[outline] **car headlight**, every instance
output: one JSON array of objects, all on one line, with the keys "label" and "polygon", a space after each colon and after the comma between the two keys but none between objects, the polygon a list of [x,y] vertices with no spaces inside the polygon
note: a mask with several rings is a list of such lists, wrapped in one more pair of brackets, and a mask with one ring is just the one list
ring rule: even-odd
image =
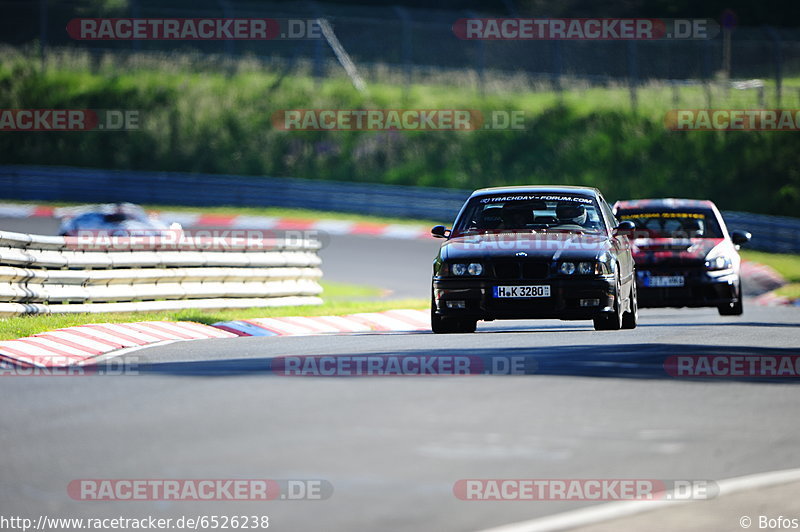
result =
[{"label": "car headlight", "polygon": [[441,275],[463,276],[467,275],[478,276],[483,273],[484,269],[481,263],[453,263],[452,265],[444,264],[441,271]]},{"label": "car headlight", "polygon": [[571,275],[575,274],[582,275],[605,275],[613,272],[613,266],[605,262],[599,261],[582,261],[580,262],[563,262],[559,264],[558,271],[564,275]]},{"label": "car headlight", "polygon": [[570,262],[562,262],[559,267],[559,272],[566,275],[571,275],[575,273],[576,267],[574,263]]},{"label": "car headlight", "polygon": [[457,276],[461,276],[465,274],[467,270],[467,266],[465,264],[461,263],[456,263],[451,266],[451,271],[453,275]]},{"label": "car headlight", "polygon": [[615,273],[616,263],[613,261],[609,262],[601,261],[596,263],[596,267],[597,269],[596,273],[600,275],[606,275]]},{"label": "car headlight", "polygon": [[479,263],[470,263],[467,268],[467,272],[471,275],[476,276],[481,275],[483,271],[483,266]]},{"label": "car headlight", "polygon": [[732,266],[732,262],[730,258],[723,256],[719,256],[705,260],[705,266],[707,270],[715,271],[720,270],[730,269]]}]

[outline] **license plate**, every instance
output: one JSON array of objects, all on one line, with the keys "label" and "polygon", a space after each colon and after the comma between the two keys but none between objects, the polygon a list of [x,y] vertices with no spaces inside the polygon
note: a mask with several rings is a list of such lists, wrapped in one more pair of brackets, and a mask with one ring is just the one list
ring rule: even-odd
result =
[{"label": "license plate", "polygon": [[550,285],[526,285],[524,286],[494,286],[494,298],[529,298],[550,297]]},{"label": "license plate", "polygon": [[644,285],[650,287],[680,287],[684,286],[685,282],[684,276],[677,275],[675,276],[644,276]]}]

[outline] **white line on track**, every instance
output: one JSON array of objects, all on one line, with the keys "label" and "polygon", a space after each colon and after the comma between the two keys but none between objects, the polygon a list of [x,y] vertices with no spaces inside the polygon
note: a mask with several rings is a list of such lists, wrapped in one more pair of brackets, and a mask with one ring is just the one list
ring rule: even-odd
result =
[{"label": "white line on track", "polygon": [[[550,532],[563,531],[638,514],[663,508],[672,505],[692,503],[697,501],[685,500],[661,500],[648,501],[621,501],[583,508],[554,515],[509,524],[482,530],[481,532]],[[744,491],[800,481],[800,468],[796,468],[755,474],[718,481],[719,493],[718,497]]]}]

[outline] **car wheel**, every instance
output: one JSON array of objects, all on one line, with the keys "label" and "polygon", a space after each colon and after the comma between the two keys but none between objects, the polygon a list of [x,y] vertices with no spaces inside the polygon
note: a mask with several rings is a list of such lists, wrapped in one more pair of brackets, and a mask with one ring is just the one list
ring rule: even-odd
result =
[{"label": "car wheel", "polygon": [[623,313],[621,329],[635,329],[638,322],[638,301],[636,284],[633,280],[629,301],[630,311]]},{"label": "car wheel", "polygon": [[612,330],[620,330],[622,326],[622,313],[620,303],[620,297],[621,289],[618,282],[616,292],[617,296],[614,303],[614,312],[603,314],[593,319],[594,326],[595,330],[601,331]]},{"label": "car wheel", "polygon": [[743,314],[743,301],[741,283],[741,279],[739,282],[739,288],[737,294],[737,301],[734,303],[725,304],[718,306],[718,311],[720,315],[727,316],[739,316]]},{"label": "car wheel", "polygon": [[477,325],[477,320],[467,319],[463,319],[465,320],[460,320],[461,330],[458,332],[469,333],[475,333]]},{"label": "car wheel", "polygon": [[477,323],[476,320],[463,320],[451,318],[445,318],[432,314],[431,317],[431,329],[436,334],[470,333],[475,332]]},{"label": "car wheel", "polygon": [[469,333],[475,332],[477,324],[477,320],[471,319],[463,319],[447,318],[439,316],[435,313],[435,305],[432,300],[431,315],[431,329],[436,334]]}]

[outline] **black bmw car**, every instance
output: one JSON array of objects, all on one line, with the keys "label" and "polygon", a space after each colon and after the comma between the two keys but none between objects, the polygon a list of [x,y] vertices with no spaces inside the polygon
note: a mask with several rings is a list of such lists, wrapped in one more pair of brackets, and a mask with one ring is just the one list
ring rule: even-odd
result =
[{"label": "black bmw car", "polygon": [[598,190],[592,188],[560,186],[517,186],[482,189],[473,193],[461,209],[451,230],[439,225],[432,229],[432,236],[445,239],[433,264],[431,323],[434,333],[475,332],[477,320],[546,318],[568,320],[593,320],[596,330],[634,329],[637,323],[637,299],[634,266],[627,235],[635,227],[630,221],[618,224],[608,204]]}]

